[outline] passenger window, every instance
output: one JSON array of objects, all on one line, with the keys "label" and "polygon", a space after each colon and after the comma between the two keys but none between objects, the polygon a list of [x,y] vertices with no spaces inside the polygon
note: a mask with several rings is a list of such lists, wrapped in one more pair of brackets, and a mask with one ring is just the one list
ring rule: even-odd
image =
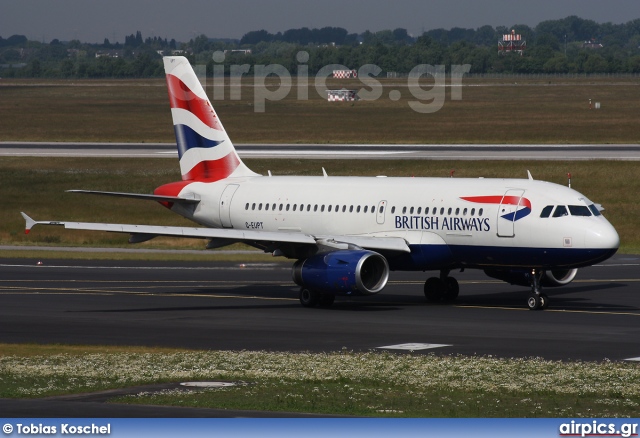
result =
[{"label": "passenger window", "polygon": [[455,213],[456,216],[458,216],[460,211],[460,209],[458,208],[456,208]]},{"label": "passenger window", "polygon": [[450,215],[452,214],[452,208],[449,208],[447,214]]},{"label": "passenger window", "polygon": [[395,212],[395,206],[393,206],[391,210],[391,213],[394,214]]},{"label": "passenger window", "polygon": [[467,214],[467,209],[466,207],[463,211],[463,215],[466,216]]},{"label": "passenger window", "polygon": [[371,208],[371,212],[374,213],[375,213],[375,206],[372,206]]},{"label": "passenger window", "polygon": [[443,206],[440,210],[440,215],[444,215],[444,209]]},{"label": "passenger window", "polygon": [[361,208],[358,204],[356,211],[358,213],[359,213]]},{"label": "passenger window", "polygon": [[364,213],[367,213],[368,209],[368,206],[364,206]]},{"label": "passenger window", "polygon": [[254,204],[253,202],[252,207],[252,208],[250,209],[255,210],[256,206],[255,202]]},{"label": "passenger window", "polygon": [[283,207],[283,204],[280,204],[279,207],[279,211],[282,211]]},{"label": "passenger window", "polygon": [[475,215],[475,208],[472,208],[470,213],[472,217],[473,216]]},{"label": "passenger window", "polygon": [[258,207],[258,210],[261,211],[263,207],[263,205],[261,202]]},{"label": "passenger window", "polygon": [[314,212],[317,212],[318,208],[318,207],[317,203],[315,206],[314,204]]},{"label": "passenger window", "polygon": [[245,210],[248,210],[249,208],[249,203],[246,203],[245,208]]},{"label": "passenger window", "polygon": [[481,208],[480,210],[479,208],[478,216],[482,216],[483,214],[483,208]]},{"label": "passenger window", "polygon": [[265,210],[268,211],[269,209],[269,204],[267,204],[269,203],[265,204]]},{"label": "passenger window", "polygon": [[329,205],[328,208],[328,212],[331,212],[332,210],[332,205]]},{"label": "passenger window", "polygon": [[406,205],[404,208],[403,206],[402,214],[406,214],[407,209]]},{"label": "passenger window", "polygon": [[413,214],[414,212],[414,207],[411,207],[410,210],[410,214]]},{"label": "passenger window", "polygon": [[591,212],[587,206],[583,205],[568,205],[569,211],[572,216],[584,216],[586,217],[591,216]]},{"label": "passenger window", "polygon": [[325,208],[325,205],[322,205],[321,208],[321,212],[324,212]]},{"label": "passenger window", "polygon": [[297,204],[293,204],[293,211],[295,212],[297,209]]},{"label": "passenger window", "polygon": [[384,206],[380,206],[379,209],[379,213],[383,213],[384,211]]},{"label": "passenger window", "polygon": [[562,205],[558,205],[560,206],[557,206],[553,214],[554,219],[555,218],[565,216],[569,215],[566,207]]},{"label": "passenger window", "polygon": [[553,211],[553,206],[551,205],[544,207],[540,215],[541,218],[547,218],[550,216],[552,209]]},{"label": "passenger window", "polygon": [[308,204],[307,207],[307,212],[309,212],[311,208],[311,204]]},{"label": "passenger window", "polygon": [[343,213],[346,212],[346,207],[348,206],[344,205],[343,204],[342,211]]},{"label": "passenger window", "polygon": [[354,208],[352,204],[349,209],[349,212],[352,213],[353,212],[353,208]]}]

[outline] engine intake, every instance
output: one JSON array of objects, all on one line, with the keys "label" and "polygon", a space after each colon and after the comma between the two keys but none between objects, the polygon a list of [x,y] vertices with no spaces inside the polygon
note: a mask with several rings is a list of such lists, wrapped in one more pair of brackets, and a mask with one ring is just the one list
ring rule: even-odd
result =
[{"label": "engine intake", "polygon": [[[511,284],[523,286],[531,286],[530,275],[529,271],[517,270],[484,270],[485,274],[493,278],[504,281]],[[545,271],[542,280],[542,285],[546,287],[557,287],[569,284],[576,276],[578,269],[571,269],[567,270],[549,270]]]},{"label": "engine intake", "polygon": [[306,259],[298,260],[294,265],[292,271],[293,281],[301,287],[306,287],[324,293],[335,295],[370,295],[378,293],[386,286],[389,275],[389,267],[386,259],[381,255],[375,252],[363,250],[340,250],[316,255]]}]

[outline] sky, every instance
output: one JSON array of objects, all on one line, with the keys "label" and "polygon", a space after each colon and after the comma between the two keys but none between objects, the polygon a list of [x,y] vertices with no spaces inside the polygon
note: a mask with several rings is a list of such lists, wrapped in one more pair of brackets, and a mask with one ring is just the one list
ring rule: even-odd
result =
[{"label": "sky", "polygon": [[485,25],[509,27],[519,23],[534,26],[543,20],[558,19],[573,15],[598,22],[624,23],[640,17],[640,0],[418,0],[267,0],[263,1],[247,0],[0,0],[0,37],[6,38],[15,34],[25,35],[32,40],[49,42],[53,39],[65,40],[78,39],[84,42],[102,42],[106,37],[112,42],[124,42],[124,36],[140,31],[144,38],[156,36],[184,42],[202,33],[211,38],[239,38],[248,31],[264,29],[272,33],[300,27],[318,28],[332,26],[345,28],[351,33],[360,33],[366,30],[373,32],[386,29],[405,28],[411,35],[418,36],[425,30],[456,27],[475,28]]}]

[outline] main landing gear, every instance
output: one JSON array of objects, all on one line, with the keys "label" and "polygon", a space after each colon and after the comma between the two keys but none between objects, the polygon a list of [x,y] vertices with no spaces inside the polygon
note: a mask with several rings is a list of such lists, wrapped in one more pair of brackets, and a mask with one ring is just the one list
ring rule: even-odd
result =
[{"label": "main landing gear", "polygon": [[424,292],[426,299],[430,302],[452,302],[456,300],[459,294],[459,284],[455,278],[449,276],[449,270],[442,270],[440,273],[440,277],[432,277],[426,280],[424,287]]},{"label": "main landing gear", "polygon": [[318,306],[323,307],[331,307],[335,299],[335,295],[321,293],[317,291],[304,287],[300,291],[299,297],[301,306],[310,308]]},{"label": "main landing gear", "polygon": [[531,294],[527,301],[528,308],[531,310],[543,310],[548,307],[549,301],[547,295],[541,292],[541,279],[545,272],[541,270],[536,273],[536,269],[532,269],[530,277],[531,281]]}]

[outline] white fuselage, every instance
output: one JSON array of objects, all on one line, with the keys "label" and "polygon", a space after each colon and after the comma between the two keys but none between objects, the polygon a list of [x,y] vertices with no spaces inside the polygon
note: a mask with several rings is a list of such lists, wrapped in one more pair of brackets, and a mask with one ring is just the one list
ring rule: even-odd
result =
[{"label": "white fuselage", "polygon": [[595,208],[585,196],[570,188],[547,182],[524,179],[395,178],[377,177],[278,177],[229,178],[215,183],[194,182],[182,189],[181,196],[192,194],[202,200],[190,219],[209,227],[272,231],[299,232],[316,236],[345,236],[400,237],[419,253],[410,269],[430,269],[441,265],[425,251],[433,252],[433,248],[446,247],[451,252],[444,263],[453,266],[485,267],[490,266],[584,266],[600,260],[607,251],[617,249],[619,241],[616,231],[603,216],[587,212],[585,216],[570,214],[540,218],[543,209],[548,206],[578,206],[583,214],[590,205],[592,213]]}]

